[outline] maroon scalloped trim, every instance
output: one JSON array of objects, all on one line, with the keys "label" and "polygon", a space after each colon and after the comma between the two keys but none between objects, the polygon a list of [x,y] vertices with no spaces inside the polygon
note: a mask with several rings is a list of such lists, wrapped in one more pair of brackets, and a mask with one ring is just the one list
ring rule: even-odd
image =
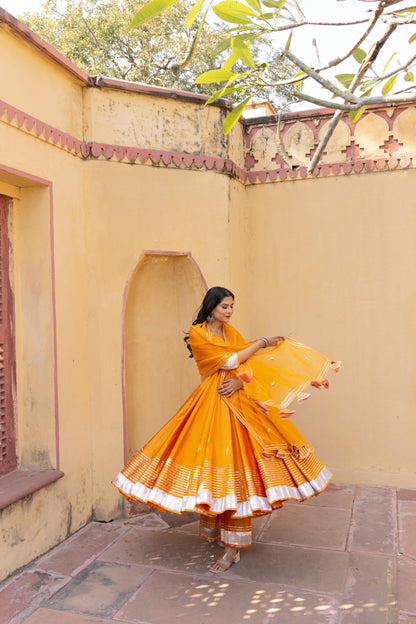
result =
[{"label": "maroon scalloped trim", "polygon": [[[312,177],[323,177],[402,169],[416,166],[416,155],[387,156],[379,158],[359,159],[347,162],[323,163],[319,164],[312,173],[308,175],[306,166],[291,168],[285,165],[269,170],[249,171],[252,164],[248,158],[246,162],[246,169],[238,166],[233,160],[204,155],[147,149],[93,142],[85,142],[42,121],[0,100],[0,120],[35,134],[43,140],[81,158],[114,159],[131,163],[140,163],[148,165],[214,171],[228,175],[245,184],[255,184],[268,182],[297,180]],[[246,139],[253,136],[262,126],[252,128],[246,135]],[[319,131],[320,123],[315,127]],[[275,124],[271,129],[276,130]]]},{"label": "maroon scalloped trim", "polygon": [[318,165],[311,174],[307,174],[307,167],[300,167],[292,169],[286,167],[282,167],[278,169],[251,171],[247,173],[247,183],[252,184],[299,179],[304,179],[310,177],[328,177],[340,175],[347,175],[380,171],[384,171],[408,168],[411,164],[416,168],[416,156],[409,156],[407,155],[400,158],[396,157],[386,158],[378,158],[368,159],[351,162],[342,162]]},{"label": "maroon scalloped trim", "polygon": [[219,158],[198,154],[192,154],[158,150],[145,149],[94,142],[84,142],[28,114],[5,102],[0,100],[0,118],[5,115],[8,123],[15,124],[20,128],[24,128],[29,132],[33,132],[40,138],[58,147],[66,149],[73,154],[85,158],[104,158],[108,160],[116,158],[120,161],[127,160],[131,163],[138,162],[169,167],[187,168],[200,170],[205,169],[212,170],[229,175],[243,182],[246,182],[246,171],[230,159]]}]

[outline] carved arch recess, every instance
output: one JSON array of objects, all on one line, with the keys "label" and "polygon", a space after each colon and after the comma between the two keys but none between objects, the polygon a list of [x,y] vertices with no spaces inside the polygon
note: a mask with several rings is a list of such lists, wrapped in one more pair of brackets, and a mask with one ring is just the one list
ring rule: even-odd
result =
[{"label": "carved arch recess", "polygon": [[132,275],[128,285],[125,308],[124,340],[125,422],[125,438],[126,460],[130,459],[174,414],[186,398],[200,381],[194,360],[189,358],[183,339],[206,291],[206,283],[190,253],[148,252],[143,255]]}]

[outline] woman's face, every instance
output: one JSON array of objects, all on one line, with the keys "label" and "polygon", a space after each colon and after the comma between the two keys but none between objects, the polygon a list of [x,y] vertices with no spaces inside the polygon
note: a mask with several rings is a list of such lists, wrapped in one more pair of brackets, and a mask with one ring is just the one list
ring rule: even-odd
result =
[{"label": "woman's face", "polygon": [[228,297],[223,298],[221,302],[212,310],[212,312],[214,319],[222,323],[228,323],[230,319],[233,312],[234,300],[231,296],[226,296]]}]

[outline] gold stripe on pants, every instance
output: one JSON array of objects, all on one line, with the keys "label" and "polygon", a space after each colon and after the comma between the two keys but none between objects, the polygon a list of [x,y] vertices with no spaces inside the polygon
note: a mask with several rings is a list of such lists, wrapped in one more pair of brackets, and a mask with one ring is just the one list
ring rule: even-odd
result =
[{"label": "gold stripe on pants", "polygon": [[199,532],[200,536],[210,541],[220,538],[223,545],[235,547],[246,547],[251,546],[251,518],[234,518],[231,510],[214,516],[210,515],[200,514],[200,528]]}]

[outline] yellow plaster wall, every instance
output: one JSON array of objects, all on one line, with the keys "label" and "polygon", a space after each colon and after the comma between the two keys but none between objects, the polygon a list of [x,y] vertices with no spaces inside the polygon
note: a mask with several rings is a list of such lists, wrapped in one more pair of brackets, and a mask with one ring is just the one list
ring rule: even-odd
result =
[{"label": "yellow plaster wall", "polygon": [[21,199],[14,201],[10,220],[9,233],[12,242],[13,256],[12,268],[15,309],[16,376],[18,381],[16,396],[17,434],[19,466],[26,469],[49,469],[55,467],[56,459],[55,434],[54,349],[52,295],[52,273],[50,247],[50,207],[48,187],[37,185],[21,189]]},{"label": "yellow plaster wall", "polygon": [[82,83],[68,74],[64,69],[41,53],[34,51],[32,45],[13,33],[4,23],[0,23],[0,39],[1,61],[2,65],[0,87],[0,99],[31,115],[80,139],[82,138]]},{"label": "yellow plaster wall", "polygon": [[160,98],[144,94],[102,88],[85,90],[85,111],[84,126],[86,140],[118,145],[123,145],[220,157],[241,160],[242,149],[240,143],[243,131],[239,125],[235,132],[225,138],[222,129],[222,124],[226,113],[223,109],[212,106],[205,107],[203,103],[183,102],[167,97]]},{"label": "yellow plaster wall", "polygon": [[[145,254],[139,263],[129,285],[125,314],[124,346],[125,350],[125,382],[127,425],[127,457],[128,461],[166,423],[167,419],[177,411],[184,401],[199,383],[199,376],[195,361],[188,357],[183,339],[192,319],[191,312],[197,310],[205,293],[204,283],[199,272],[189,256],[172,254]],[[149,362],[155,362],[156,366],[149,366]]]},{"label": "yellow plaster wall", "polygon": [[251,326],[254,333],[278,332],[298,339],[343,362],[343,366],[328,392],[314,393],[313,400],[300,407],[293,419],[333,470],[336,480],[416,488],[414,444],[416,429],[413,406],[416,380],[416,362],[412,355],[416,342],[414,318],[416,302],[416,218],[413,200],[416,171],[411,170],[394,173],[322,179],[279,185],[261,185],[246,189],[250,203],[251,257],[257,260],[248,269],[252,299],[256,303],[251,310]]},{"label": "yellow plaster wall", "polygon": [[62,505],[62,499],[67,496],[71,496],[62,483],[63,479],[40,490],[33,495],[25,497],[13,505],[2,510],[0,518],[1,534],[1,551],[0,576],[1,580],[62,541],[74,531],[71,519],[72,504]]},{"label": "yellow plaster wall", "polygon": [[[123,464],[123,455],[121,363],[122,358],[123,299],[126,287],[144,252],[149,251],[191,253],[208,284],[229,282],[230,264],[228,209],[229,177],[209,172],[188,171],[139,166],[127,166],[119,163],[102,161],[85,162],[85,203],[87,207],[87,231],[89,263],[89,342],[93,428],[94,468],[95,479],[94,510],[98,518],[110,518],[121,503],[120,495],[108,484]],[[187,352],[182,344],[182,331],[186,331],[192,320],[197,303],[193,303],[191,307],[180,314],[181,324],[173,340],[181,345],[182,358],[178,356],[175,370],[181,369]],[[161,392],[170,392],[178,382],[182,385],[181,397],[186,398],[183,382],[175,378],[174,370],[169,380],[162,378],[153,391],[156,396]],[[156,431],[154,421],[160,425],[173,415],[173,411],[163,410],[158,414],[148,413],[146,429]],[[149,333],[157,332],[169,311],[162,307],[148,329]],[[160,282],[153,287],[170,289],[170,284]],[[157,348],[154,363],[157,367]]]}]

